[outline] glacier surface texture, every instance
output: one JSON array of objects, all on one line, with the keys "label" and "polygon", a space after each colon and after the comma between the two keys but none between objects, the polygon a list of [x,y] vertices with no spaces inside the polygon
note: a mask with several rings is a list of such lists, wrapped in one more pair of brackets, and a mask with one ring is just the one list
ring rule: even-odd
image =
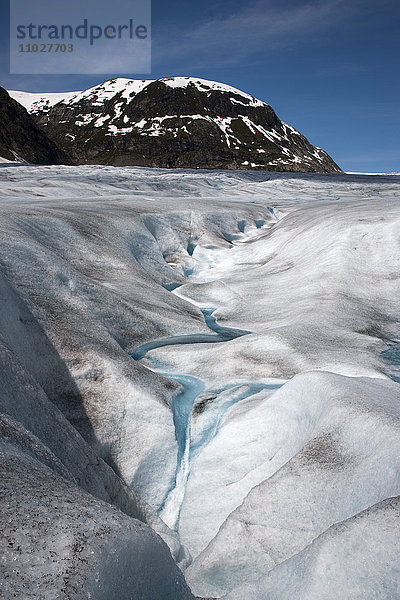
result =
[{"label": "glacier surface texture", "polygon": [[399,544],[400,256],[400,176],[329,175],[101,167],[15,166],[6,163],[0,167],[0,404],[1,531],[0,594],[1,598],[189,600],[195,597],[237,600],[393,600],[400,598],[398,563]]}]

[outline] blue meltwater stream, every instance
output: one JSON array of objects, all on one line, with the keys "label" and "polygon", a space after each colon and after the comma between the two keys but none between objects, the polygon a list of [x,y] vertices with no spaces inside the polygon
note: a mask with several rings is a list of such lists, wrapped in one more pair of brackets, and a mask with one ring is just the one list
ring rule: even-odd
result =
[{"label": "blue meltwater stream", "polygon": [[[192,438],[192,415],[196,400],[205,389],[205,384],[202,380],[185,374],[167,372],[162,365],[153,363],[151,368],[160,375],[180,384],[181,388],[172,401],[172,408],[177,446],[177,461],[174,481],[159,511],[160,516],[171,529],[178,530],[180,513],[186,490],[192,462],[201,451],[217,434],[226,411],[233,405],[265,389],[274,390],[282,384],[268,384],[257,382],[239,382],[228,385],[220,389],[206,390],[212,398],[210,406],[204,406],[201,399],[197,412],[207,411],[208,418],[203,421],[203,428]],[[214,316],[215,308],[207,307],[201,309],[206,324],[210,330],[209,334],[192,334],[167,337],[140,345],[130,354],[134,360],[140,361],[151,351],[162,347],[187,344],[210,343],[224,343],[252,333],[250,331],[221,326]],[[163,286],[171,293],[182,284],[176,283],[167,283]],[[255,223],[257,229],[262,229],[268,220],[260,220]],[[193,269],[184,269],[184,275],[191,278],[194,274]],[[191,242],[188,246],[188,254],[192,257],[195,247]],[[239,222],[239,231],[244,232],[246,222]],[[214,264],[211,260],[210,267]]]},{"label": "blue meltwater stream", "polygon": [[[183,374],[176,374],[164,371],[161,366],[152,369],[159,374],[180,384],[181,388],[172,400],[172,408],[176,439],[178,448],[177,453],[177,463],[174,483],[169,491],[159,512],[161,517],[168,526],[176,530],[178,526],[180,512],[190,471],[192,461],[217,433],[225,412],[234,404],[265,389],[277,389],[280,384],[244,383],[231,384],[220,389],[209,392],[216,395],[228,390],[233,390],[228,399],[220,403],[216,416],[196,441],[192,444],[191,427],[191,420],[193,407],[197,398],[205,389],[205,383],[197,378]],[[219,325],[213,315],[215,308],[201,308],[205,321],[212,333],[208,334],[192,334],[168,337],[146,343],[137,347],[131,355],[137,361],[141,360],[152,350],[167,346],[200,343],[223,343],[251,333],[250,331],[231,328]]]}]

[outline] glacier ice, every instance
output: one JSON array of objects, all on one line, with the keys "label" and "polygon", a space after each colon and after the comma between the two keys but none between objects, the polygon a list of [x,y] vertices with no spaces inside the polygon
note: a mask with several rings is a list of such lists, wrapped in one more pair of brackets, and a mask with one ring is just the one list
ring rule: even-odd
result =
[{"label": "glacier ice", "polygon": [[60,593],[79,598],[80,589],[100,600],[136,593],[149,598],[192,598],[169,553],[181,565],[195,596],[233,598],[334,598],[338,588],[344,598],[395,598],[395,497],[399,494],[398,372],[400,239],[399,177],[338,176],[237,172],[170,171],[135,168],[0,166],[0,370],[0,448],[6,484],[1,500],[2,528],[8,550],[1,568],[6,592],[33,597],[38,585],[49,599]]},{"label": "glacier ice", "polygon": [[295,598],[299,600],[334,600],[340,597],[355,600],[364,600],[370,597],[378,600],[399,598],[398,538],[399,497],[385,500],[361,512],[342,523],[333,525],[301,552],[281,564],[255,583],[240,586],[231,593],[225,596],[226,600],[291,600]]}]

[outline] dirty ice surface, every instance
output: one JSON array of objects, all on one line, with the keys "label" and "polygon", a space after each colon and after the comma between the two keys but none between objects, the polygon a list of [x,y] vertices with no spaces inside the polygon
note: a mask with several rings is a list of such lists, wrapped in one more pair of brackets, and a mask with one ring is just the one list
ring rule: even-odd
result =
[{"label": "dirty ice surface", "polygon": [[[400,177],[149,170],[137,168],[4,166],[0,167],[0,250],[1,440],[8,491],[1,508],[7,547],[3,584],[6,594],[23,593],[32,599],[39,585],[49,599],[61,593],[78,600],[81,587],[97,599],[143,593],[143,598],[192,598],[168,554],[167,543],[195,596],[249,599],[396,598],[398,594],[396,515],[399,486],[400,202]],[[79,528],[76,520],[86,504],[87,517]],[[28,577],[15,576],[16,562]],[[18,534],[18,523],[24,522],[26,531]],[[114,556],[105,571],[105,556]],[[124,581],[124,570],[134,573]]]}]

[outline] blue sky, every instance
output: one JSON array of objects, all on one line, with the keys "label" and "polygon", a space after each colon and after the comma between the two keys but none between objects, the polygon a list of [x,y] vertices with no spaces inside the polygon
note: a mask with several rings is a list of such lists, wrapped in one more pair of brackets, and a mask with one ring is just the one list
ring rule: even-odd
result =
[{"label": "blue sky", "polygon": [[[214,0],[210,2],[187,0],[152,0],[152,72],[147,75],[131,73],[123,76],[155,78],[177,75],[191,75],[224,82],[244,90],[269,103],[281,118],[298,129],[315,144],[324,148],[345,171],[400,172],[399,115],[400,3],[396,0],[253,0]],[[6,88],[30,91],[69,91],[89,87],[119,73],[115,72],[92,76],[60,75],[10,75],[8,49],[8,2],[0,1],[2,19],[0,23],[0,85]]]}]

